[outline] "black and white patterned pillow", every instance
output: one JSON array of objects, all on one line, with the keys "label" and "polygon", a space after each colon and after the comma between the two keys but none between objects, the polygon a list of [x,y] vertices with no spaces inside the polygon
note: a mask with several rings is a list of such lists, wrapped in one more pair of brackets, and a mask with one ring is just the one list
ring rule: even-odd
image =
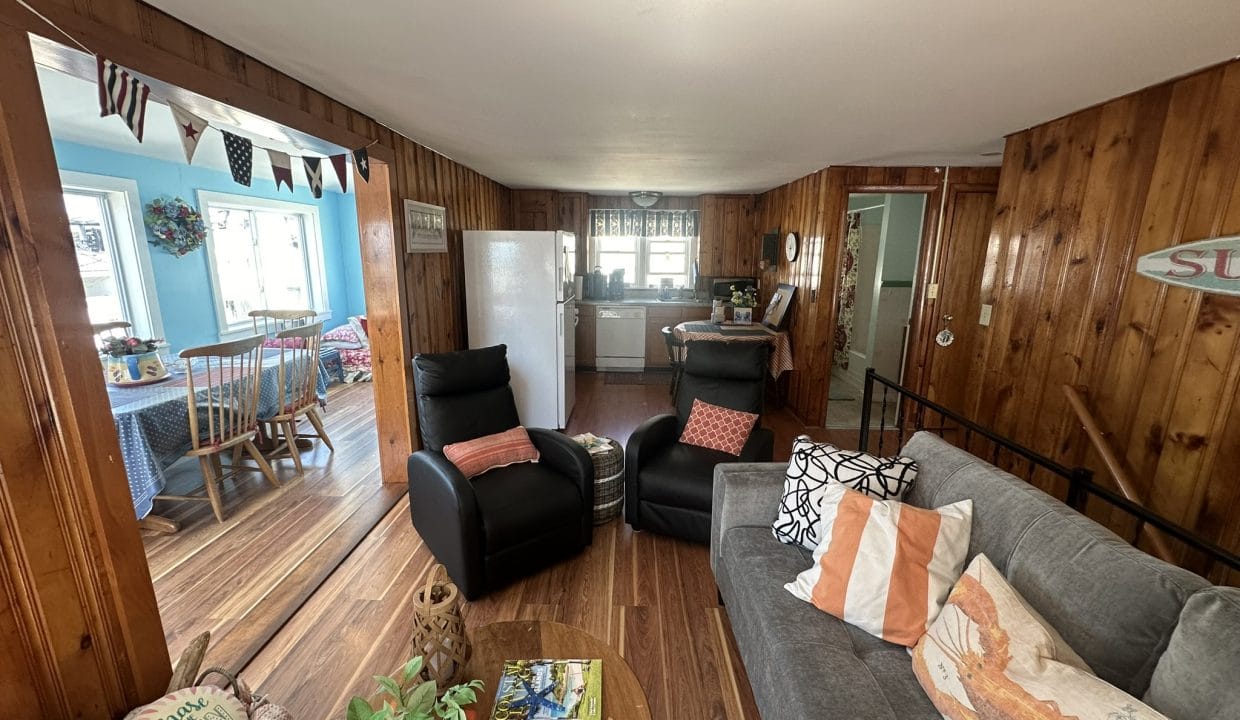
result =
[{"label": "black and white patterned pillow", "polygon": [[782,542],[814,550],[820,542],[822,492],[827,483],[838,482],[880,500],[900,500],[916,478],[918,465],[911,458],[899,457],[882,458],[856,451],[842,450],[830,444],[814,442],[804,435],[795,440],[785,479],[784,490],[772,529],[775,537]]}]

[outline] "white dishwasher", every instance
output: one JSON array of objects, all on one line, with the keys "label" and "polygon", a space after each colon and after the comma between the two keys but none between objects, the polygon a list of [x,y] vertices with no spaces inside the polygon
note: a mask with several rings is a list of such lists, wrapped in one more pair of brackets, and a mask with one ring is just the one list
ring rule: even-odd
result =
[{"label": "white dishwasher", "polygon": [[646,307],[638,305],[600,305],[597,309],[596,342],[596,365],[598,370],[640,371],[644,369],[645,355],[645,339]]}]

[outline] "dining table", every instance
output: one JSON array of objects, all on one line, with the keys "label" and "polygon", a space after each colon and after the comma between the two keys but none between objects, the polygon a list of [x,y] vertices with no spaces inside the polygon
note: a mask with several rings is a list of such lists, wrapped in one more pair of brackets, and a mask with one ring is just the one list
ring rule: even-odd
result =
[{"label": "dining table", "polygon": [[769,344],[772,348],[767,372],[777,381],[783,373],[794,369],[790,340],[787,332],[776,331],[759,324],[745,324],[717,323],[706,321],[687,321],[676,325],[673,329],[673,334],[678,340],[687,341],[760,342]]},{"label": "dining table", "polygon": [[[202,366],[194,360],[187,365],[181,360],[170,360],[168,378],[153,383],[138,385],[108,385],[107,390],[136,516],[140,521],[150,518],[154,521],[143,525],[168,532],[176,532],[175,523],[152,515],[153,501],[166,487],[165,471],[193,447],[188,414],[188,373],[194,373],[197,399],[203,403],[208,393]],[[277,414],[283,402],[278,388],[281,349],[267,348],[262,351],[258,412],[259,419]],[[326,403],[327,374],[320,361],[316,391],[320,403]],[[284,397],[291,395],[292,372],[286,377]]]}]

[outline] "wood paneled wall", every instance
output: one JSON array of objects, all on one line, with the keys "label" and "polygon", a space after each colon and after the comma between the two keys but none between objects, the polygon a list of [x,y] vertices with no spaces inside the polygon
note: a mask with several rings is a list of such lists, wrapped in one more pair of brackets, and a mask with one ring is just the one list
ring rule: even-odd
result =
[{"label": "wood paneled wall", "polygon": [[712,277],[737,276],[741,277],[758,276],[761,251],[761,233],[755,225],[757,217],[754,211],[756,199],[753,195],[708,195],[700,197],[699,259],[701,275]]},{"label": "wood paneled wall", "polygon": [[[797,286],[797,294],[787,327],[792,338],[795,368],[787,384],[787,402],[794,413],[807,425],[818,426],[824,421],[833,351],[841,241],[848,196],[851,192],[926,192],[928,196],[925,227],[932,232],[936,227],[944,181],[943,169],[928,167],[840,167],[829,167],[759,195],[755,208],[757,234],[777,229],[782,237],[791,231],[799,235],[801,243],[798,259],[790,264],[781,254],[779,262],[763,273],[763,304],[779,282]],[[998,168],[950,168],[951,183],[975,184],[995,181]],[[923,242],[923,258],[934,243]]]},{"label": "wood paneled wall", "polygon": [[1009,137],[988,256],[980,284],[984,301],[994,304],[993,324],[978,332],[971,401],[977,419],[1055,458],[1084,461],[1102,473],[1062,396],[1061,384],[1086,386],[1092,408],[1128,462],[1149,506],[1234,550],[1240,549],[1240,392],[1240,299],[1177,288],[1134,276],[1135,259],[1144,253],[1192,240],[1240,232],[1240,63],[1233,62],[1100,105]]},{"label": "wood paneled wall", "polygon": [[[83,290],[77,275],[27,32],[64,43],[64,38],[17,3],[0,4],[4,94],[0,101],[0,207],[4,208],[0,247],[0,294],[8,311],[0,313],[0,347],[40,358],[23,373],[11,373],[5,430],[16,445],[0,461],[0,628],[5,629],[0,658],[0,716],[9,717],[118,717],[134,705],[162,694],[169,672],[168,658],[117,445],[90,341]],[[371,143],[372,184],[357,187],[375,371],[377,403],[380,449],[388,480],[403,482],[403,460],[418,441],[409,358],[414,352],[456,349],[464,346],[460,243],[461,228],[509,227],[512,214],[510,190],[405,138],[319,92],[136,0],[31,0],[39,11],[91,48],[132,69],[351,149]],[[407,256],[403,251],[402,201],[406,198],[447,206],[450,253]],[[21,440],[26,429],[35,434],[31,442]]]}]

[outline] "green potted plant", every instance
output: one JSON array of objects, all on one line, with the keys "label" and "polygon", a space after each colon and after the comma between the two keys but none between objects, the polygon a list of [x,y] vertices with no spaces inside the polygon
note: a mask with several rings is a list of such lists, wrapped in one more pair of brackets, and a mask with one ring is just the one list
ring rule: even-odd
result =
[{"label": "green potted plant", "polygon": [[733,308],[733,323],[742,325],[751,324],[753,309],[757,303],[757,291],[753,286],[746,287],[742,292],[733,284],[730,288],[732,292],[731,301]]},{"label": "green potted plant", "polygon": [[376,710],[372,705],[372,700],[356,695],[350,701],[347,708],[347,720],[477,720],[474,710],[468,707],[477,701],[477,692],[483,685],[479,679],[450,687],[437,697],[437,687],[434,681],[421,679],[423,657],[417,656],[405,663],[397,677],[374,676],[379,689],[370,697],[380,701],[380,705]]}]

